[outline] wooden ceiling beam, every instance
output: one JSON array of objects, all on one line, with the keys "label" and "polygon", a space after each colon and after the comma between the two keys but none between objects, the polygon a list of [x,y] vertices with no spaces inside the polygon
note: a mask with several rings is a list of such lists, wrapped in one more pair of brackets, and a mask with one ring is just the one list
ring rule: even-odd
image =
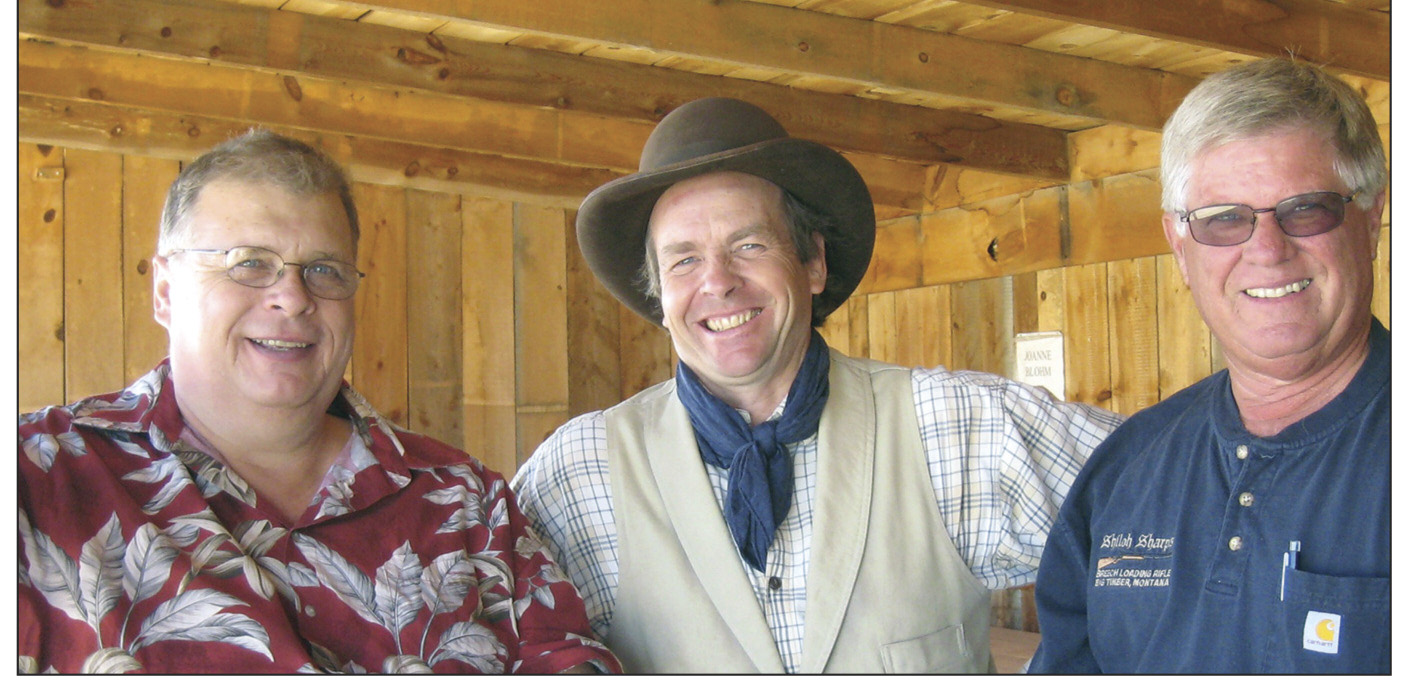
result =
[{"label": "wooden ceiling beam", "polygon": [[[207,0],[109,0],[102,4],[64,3],[56,7],[43,0],[19,0],[20,34],[50,40],[335,79],[346,79],[435,93],[636,122],[645,133],[659,117],[682,103],[704,96],[725,95],[748,100],[775,114],[792,134],[849,151],[926,164],[938,163],[1034,178],[1066,181],[1069,173],[1066,134],[1060,130],[935,109],[525,48],[491,44],[388,27]],[[621,169],[636,165],[638,146],[624,146],[627,155],[608,162]]]},{"label": "wooden ceiling beam", "polygon": [[1292,54],[1319,64],[1368,78],[1390,81],[1390,55],[1380,47],[1390,44],[1390,14],[1323,0],[1039,0],[961,0],[973,4],[1169,40],[1262,57]]},{"label": "wooden ceiling beam", "polygon": [[[323,147],[360,181],[444,191],[461,192],[573,208],[593,189],[625,174],[627,170],[577,165],[559,160],[532,159],[439,146],[431,142],[392,140],[312,127],[313,121],[253,120],[234,112],[234,116],[181,112],[92,99],[26,93],[22,85],[18,97],[18,139],[27,142],[185,160],[192,159],[212,146],[255,125]],[[869,156],[847,155],[867,181],[880,219],[914,215],[929,205],[925,182],[926,167]]]},{"label": "wooden ceiling beam", "polygon": [[[608,169],[590,168],[398,142],[276,124],[258,124],[262,127],[320,147],[346,167],[355,180],[421,189],[477,194],[563,207],[576,207],[586,192],[624,174]],[[18,140],[24,142],[190,161],[219,142],[250,129],[250,121],[115,105],[110,103],[22,94],[17,95]]]},{"label": "wooden ceiling beam", "polygon": [[1084,118],[1089,124],[1116,123],[1157,130],[1197,79],[1180,75],[967,38],[910,27],[740,0],[609,0],[377,0],[369,2],[347,1],[336,3],[350,8],[394,11],[488,27],[653,51],[662,56],[677,56],[825,78],[863,87],[924,93],[990,106]]}]

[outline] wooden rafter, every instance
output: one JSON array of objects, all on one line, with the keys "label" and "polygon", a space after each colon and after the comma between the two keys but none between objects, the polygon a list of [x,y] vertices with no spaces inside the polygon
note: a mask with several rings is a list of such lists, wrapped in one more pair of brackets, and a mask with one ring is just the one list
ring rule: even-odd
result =
[{"label": "wooden rafter", "polygon": [[1390,79],[1389,53],[1378,46],[1389,44],[1390,18],[1388,14],[1324,0],[1113,0],[962,0],[971,4],[1013,11],[1257,56],[1270,56],[1288,53],[1358,75],[1385,81]]},{"label": "wooden rafter", "polygon": [[[231,67],[235,65],[328,79],[344,79],[413,89],[423,92],[636,122],[642,131],[678,104],[707,95],[726,95],[749,100],[776,114],[791,133],[842,149],[924,164],[941,163],[1044,179],[1067,180],[1068,170],[1065,132],[974,115],[618,62],[433,35],[396,28],[211,1],[169,0],[111,0],[101,5],[68,3],[56,8],[41,0],[20,0],[19,27],[22,35],[121,51],[163,55]],[[628,169],[637,159],[638,147],[626,147],[623,158],[591,161]]]},{"label": "wooden rafter", "polygon": [[1183,76],[906,27],[767,4],[730,0],[614,0],[605,3],[588,0],[377,0],[373,2],[337,2],[342,6],[368,10],[389,10],[424,17],[428,26],[440,20],[653,51],[662,56],[701,58],[734,65],[824,78],[859,86],[924,93],[1021,110],[1058,113],[1087,120],[1087,124],[1116,123],[1157,130],[1196,80]]}]

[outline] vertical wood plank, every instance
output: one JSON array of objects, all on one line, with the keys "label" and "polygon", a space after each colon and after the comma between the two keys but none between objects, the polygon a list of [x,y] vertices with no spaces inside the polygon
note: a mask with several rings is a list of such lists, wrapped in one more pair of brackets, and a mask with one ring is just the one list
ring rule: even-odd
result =
[{"label": "vertical wood plank", "polygon": [[854,298],[850,299],[828,316],[823,326],[818,329],[831,350],[848,355],[850,331],[850,304]]},{"label": "vertical wood plank", "polygon": [[854,295],[846,303],[849,319],[849,339],[846,354],[855,358],[869,358],[870,350],[868,324],[868,297]]},{"label": "vertical wood plank", "polygon": [[1066,268],[1065,274],[1066,300],[1064,337],[1067,380],[1066,393],[1069,400],[1083,402],[1110,409],[1112,396],[1110,366],[1110,350],[1108,317],[1107,264],[1091,264]]},{"label": "vertical wood plank", "polygon": [[514,301],[514,248],[512,203],[503,200],[468,197],[463,202],[464,230],[462,241],[463,271],[463,359],[465,446],[470,453],[496,471],[510,475],[515,469],[518,451],[516,403],[517,383],[516,307]]},{"label": "vertical wood plank", "polygon": [[951,354],[951,307],[949,286],[927,286],[896,292],[896,304],[897,318],[901,327],[898,343],[898,357],[900,365],[932,367],[946,364]]},{"label": "vertical wood plank", "polygon": [[180,165],[178,161],[128,155],[124,160],[122,186],[122,251],[124,339],[124,381],[129,384],[148,371],[168,353],[168,340],[165,329],[153,319],[153,287],[150,260],[156,251],[160,219],[166,192],[179,173]]},{"label": "vertical wood plank", "polygon": [[408,324],[407,237],[405,190],[393,187],[358,183],[353,188],[360,224],[358,267],[366,274],[356,294],[356,337],[351,364],[355,386],[381,414],[397,424],[406,425],[409,415]]},{"label": "vertical wood plank", "polygon": [[1210,374],[1210,335],[1198,312],[1173,255],[1156,256],[1158,274],[1157,278],[1158,302],[1157,317],[1159,360],[1159,387],[1161,399],[1165,398]]},{"label": "vertical wood plank", "polygon": [[64,350],[64,162],[62,149],[21,143],[18,147],[17,230],[16,254],[17,282],[17,356],[16,380],[19,412],[65,403]]},{"label": "vertical wood plank", "polygon": [[869,358],[890,363],[898,363],[898,354],[897,341],[900,335],[896,309],[896,300],[894,292],[883,292],[868,296],[867,314],[869,353]]},{"label": "vertical wood plank", "polygon": [[568,414],[572,416],[609,407],[621,401],[620,388],[619,321],[620,311],[615,299],[590,271],[580,250],[575,231],[569,228],[575,221],[574,212],[568,212],[566,219],[567,328],[569,360]]},{"label": "vertical wood plank", "polygon": [[407,253],[415,256],[415,267],[407,269],[407,337],[411,345],[407,360],[408,378],[409,427],[459,448],[464,447],[462,399],[462,297],[460,245],[462,238],[461,200],[457,195],[409,189],[406,194]]},{"label": "vertical wood plank", "polygon": [[1065,268],[1055,268],[1037,272],[1036,276],[1037,290],[1037,316],[1038,322],[1037,331],[1061,331],[1065,329]]},{"label": "vertical wood plank", "polygon": [[675,364],[671,342],[666,330],[644,319],[621,303],[616,303],[619,313],[620,342],[619,346],[621,362],[620,375],[620,395],[626,398],[642,390],[672,377]]},{"label": "vertical wood plank", "polygon": [[1108,313],[1112,394],[1111,409],[1128,415],[1159,401],[1157,328],[1155,324],[1156,312],[1156,265],[1154,256],[1108,263]]},{"label": "vertical wood plank", "polygon": [[515,462],[502,470],[514,472],[516,463],[523,462],[550,433],[567,419],[569,393],[566,278],[566,224],[564,210],[517,204],[514,211],[514,275],[517,375],[516,380],[518,451]]},{"label": "vertical wood plank", "polygon": [[115,391],[124,388],[123,337],[123,282],[120,256],[122,247],[121,212],[122,156],[115,154],[67,149],[65,153],[65,197],[64,264],[66,399],[70,402],[90,395]]},{"label": "vertical wood plank", "polygon": [[1039,306],[1038,271],[1011,276],[1012,286],[1013,325],[1015,334],[1040,331]]},{"label": "vertical wood plank", "polygon": [[1010,284],[1008,278],[992,278],[953,284],[950,291],[952,328],[951,359],[952,368],[985,371],[1007,376],[1012,375],[1012,324],[1013,320]]}]

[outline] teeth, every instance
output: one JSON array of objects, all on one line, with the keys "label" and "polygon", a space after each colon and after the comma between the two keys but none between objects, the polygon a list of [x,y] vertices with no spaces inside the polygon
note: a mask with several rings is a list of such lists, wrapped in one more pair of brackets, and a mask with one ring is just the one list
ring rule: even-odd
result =
[{"label": "teeth", "polygon": [[1251,288],[1244,290],[1248,296],[1256,298],[1278,298],[1301,291],[1311,284],[1311,279],[1304,279],[1304,280],[1286,285],[1278,288]]},{"label": "teeth", "polygon": [[737,327],[750,320],[759,314],[760,309],[754,309],[728,317],[709,319],[705,322],[706,327],[715,332],[720,332]]},{"label": "teeth", "polygon": [[311,344],[271,339],[253,339],[254,342],[262,346],[280,349],[299,349],[311,346]]}]

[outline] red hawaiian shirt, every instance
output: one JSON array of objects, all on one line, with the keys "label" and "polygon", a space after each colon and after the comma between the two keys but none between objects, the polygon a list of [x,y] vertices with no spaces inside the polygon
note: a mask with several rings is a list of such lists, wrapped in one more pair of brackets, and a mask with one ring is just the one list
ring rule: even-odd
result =
[{"label": "red hawaiian shirt", "polygon": [[19,670],[37,672],[487,672],[551,673],[588,663],[605,672],[619,672],[618,662],[592,635],[577,591],[545,553],[500,476],[457,449],[395,426],[377,414],[360,395],[346,385],[330,411],[351,421],[356,431],[314,502],[294,525],[286,527],[235,472],[192,444],[175,400],[167,362],[122,391],[19,417]]}]

